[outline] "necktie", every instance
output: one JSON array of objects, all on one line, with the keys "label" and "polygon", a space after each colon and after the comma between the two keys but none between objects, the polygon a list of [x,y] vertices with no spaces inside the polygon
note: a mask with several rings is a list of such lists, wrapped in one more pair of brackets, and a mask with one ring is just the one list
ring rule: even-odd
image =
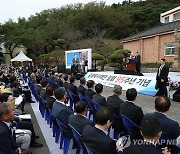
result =
[{"label": "necktie", "polygon": [[162,65],[159,67],[159,71],[158,75],[159,77],[162,70],[163,66]]}]

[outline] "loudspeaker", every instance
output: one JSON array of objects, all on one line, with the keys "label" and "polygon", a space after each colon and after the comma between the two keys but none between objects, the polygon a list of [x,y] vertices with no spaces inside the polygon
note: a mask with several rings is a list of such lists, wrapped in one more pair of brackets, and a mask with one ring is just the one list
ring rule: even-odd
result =
[{"label": "loudspeaker", "polygon": [[180,102],[180,86],[179,88],[173,95],[173,101]]}]

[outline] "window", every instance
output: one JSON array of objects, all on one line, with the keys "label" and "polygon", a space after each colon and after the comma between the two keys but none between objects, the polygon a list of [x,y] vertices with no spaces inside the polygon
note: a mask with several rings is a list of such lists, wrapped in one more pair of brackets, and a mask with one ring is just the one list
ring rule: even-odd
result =
[{"label": "window", "polygon": [[169,16],[167,17],[165,17],[165,23],[168,23],[169,21]]},{"label": "window", "polygon": [[165,43],[165,55],[174,55],[175,49],[175,43],[173,42],[169,43]]},{"label": "window", "polygon": [[180,12],[173,14],[173,20],[175,20],[180,19]]}]

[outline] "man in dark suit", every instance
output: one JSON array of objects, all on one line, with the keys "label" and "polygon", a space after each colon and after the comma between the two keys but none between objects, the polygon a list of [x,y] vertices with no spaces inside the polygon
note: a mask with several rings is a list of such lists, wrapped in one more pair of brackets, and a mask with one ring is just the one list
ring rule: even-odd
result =
[{"label": "man in dark suit", "polygon": [[48,109],[52,109],[53,104],[56,100],[54,95],[55,87],[51,85],[48,85],[46,88],[46,94],[47,92],[46,101],[47,101],[46,106]]},{"label": "man in dark suit", "polygon": [[63,82],[59,76],[61,75],[62,77],[62,74],[58,74],[56,71],[54,81],[54,83],[55,81],[58,85],[62,87],[63,83]]},{"label": "man in dark suit", "polygon": [[36,79],[36,83],[37,83],[35,87],[35,89],[38,95],[39,94],[40,96],[40,92],[42,88],[42,87],[40,83],[42,80],[42,76],[39,75]]},{"label": "man in dark suit", "polygon": [[[109,108],[112,113],[112,114],[116,114],[116,115],[120,114],[120,106],[123,102],[124,104],[124,101],[118,97],[122,94],[122,87],[119,85],[115,85],[113,89],[113,95],[108,97],[107,100],[107,107]],[[120,132],[122,129],[122,121],[121,121],[118,119],[114,119],[113,122],[112,126],[116,131]]]},{"label": "man in dark suit", "polygon": [[76,115],[72,114],[70,115],[69,120],[69,124],[74,128],[81,134],[82,134],[84,127],[87,125],[95,126],[95,123],[92,121],[86,118],[87,112],[88,111],[87,108],[87,103],[84,101],[78,101],[75,105],[74,109],[75,108]]},{"label": "man in dark suit", "polygon": [[99,84],[96,84],[95,88],[96,94],[93,95],[92,100],[97,103],[101,106],[106,106],[106,98],[100,94],[103,92],[103,85],[101,83],[97,83]]},{"label": "man in dark suit", "polygon": [[118,97],[122,94],[122,87],[119,85],[115,85],[113,89],[113,95],[108,97],[107,100],[107,106],[113,114],[119,114],[120,112],[120,107],[121,103],[124,103],[124,101]]},{"label": "man in dark suit", "polygon": [[77,91],[77,86],[74,85],[74,83],[76,79],[76,77],[75,76],[71,76],[70,79],[70,83],[68,85],[68,90],[69,90],[75,94],[76,95],[78,95],[73,97],[74,102],[76,102],[80,99],[79,98]]},{"label": "man in dark suit", "polygon": [[69,78],[67,74],[66,73],[63,77],[64,81],[63,86],[66,90],[67,89],[69,84],[68,81]]},{"label": "man in dark suit", "polygon": [[137,92],[136,89],[132,88],[130,90],[129,88],[126,92],[126,96],[127,100],[123,103],[120,106],[120,113],[129,118],[130,119],[139,126],[140,126],[142,120],[144,115],[141,107],[138,106],[134,104],[134,100],[135,101],[137,96]]},{"label": "man in dark suit", "polygon": [[111,139],[109,136],[107,131],[111,125],[113,116],[110,111],[107,107],[102,107],[97,111],[96,116],[96,123],[95,127],[88,125],[83,129],[82,138],[83,143],[90,149],[92,153],[97,154],[115,154],[117,153],[116,149],[121,150],[121,147],[116,147],[116,143],[115,140]]},{"label": "man in dark suit", "polygon": [[13,110],[10,106],[10,104],[6,103],[1,103],[0,106],[0,153],[3,154],[17,154],[22,151],[21,150],[17,145],[15,139],[15,134],[12,132],[11,127],[11,122],[14,118],[14,115]]},{"label": "man in dark suit", "polygon": [[76,62],[74,62],[71,67],[71,74],[76,76],[78,72],[78,63]]},{"label": "man in dark suit", "polygon": [[160,62],[161,64],[158,68],[157,74],[156,77],[156,82],[157,80],[159,90],[157,94],[158,95],[160,96],[163,95],[167,96],[167,89],[166,87],[168,80],[169,69],[168,66],[165,65],[165,61],[166,61],[163,57]]},{"label": "man in dark suit", "polygon": [[[125,116],[131,120],[136,124],[139,126],[140,126],[142,120],[144,115],[141,107],[138,106],[134,104],[134,100],[135,101],[137,96],[137,92],[136,89],[132,88],[126,91],[126,96],[127,100],[123,103],[120,106],[120,113]],[[132,138],[140,138],[141,136],[139,130],[135,130],[134,129]]]},{"label": "man in dark suit", "polygon": [[179,124],[175,121],[169,118],[164,114],[169,111],[171,104],[170,100],[165,96],[160,96],[156,98],[155,103],[155,110],[157,110],[153,113],[149,113],[144,116],[148,116],[153,117],[158,119],[161,125],[163,133],[167,138],[176,140],[176,139],[180,137],[180,128]]},{"label": "man in dark suit", "polygon": [[84,96],[85,96],[86,87],[85,89],[85,87],[86,81],[84,77],[81,77],[80,80],[80,84],[78,88],[77,89],[78,92]]},{"label": "man in dark suit", "polygon": [[46,80],[42,80],[41,83],[42,88],[40,92],[40,96],[44,99],[46,100],[47,95],[46,90],[47,84],[48,86],[48,81]]},{"label": "man in dark suit", "polygon": [[[147,117],[143,119],[141,125],[141,133],[144,139],[144,142],[142,139],[141,142],[134,142],[136,141],[131,142],[131,145],[123,150],[123,154],[162,154],[161,150],[160,152],[156,147],[156,144],[161,136],[162,130],[161,132],[161,127],[159,121],[155,118],[149,117]],[[167,149],[166,147],[163,151],[163,153],[167,154],[169,153],[170,154]]]},{"label": "man in dark suit", "polygon": [[85,96],[91,99],[92,99],[93,95],[96,94],[93,89],[94,89],[95,82],[92,80],[87,81],[87,84],[86,84],[88,88],[85,92]]},{"label": "man in dark suit", "polygon": [[136,65],[136,72],[139,73],[140,73],[141,62],[141,58],[138,52],[137,51],[134,61],[135,59]]},{"label": "man in dark suit", "polygon": [[74,113],[67,107],[65,103],[66,97],[66,92],[64,88],[59,88],[55,90],[55,94],[56,100],[53,105],[52,112],[53,116],[61,121],[66,127],[65,129],[64,127],[64,132],[66,137],[71,139],[73,136],[71,129],[68,125],[68,120],[70,115]]}]

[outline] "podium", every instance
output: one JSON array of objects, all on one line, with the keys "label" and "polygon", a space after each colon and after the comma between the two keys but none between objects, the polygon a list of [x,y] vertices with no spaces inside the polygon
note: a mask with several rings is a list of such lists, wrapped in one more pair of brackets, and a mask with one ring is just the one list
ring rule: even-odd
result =
[{"label": "podium", "polygon": [[127,71],[135,71],[136,69],[136,61],[132,59],[129,59],[127,65]]}]

